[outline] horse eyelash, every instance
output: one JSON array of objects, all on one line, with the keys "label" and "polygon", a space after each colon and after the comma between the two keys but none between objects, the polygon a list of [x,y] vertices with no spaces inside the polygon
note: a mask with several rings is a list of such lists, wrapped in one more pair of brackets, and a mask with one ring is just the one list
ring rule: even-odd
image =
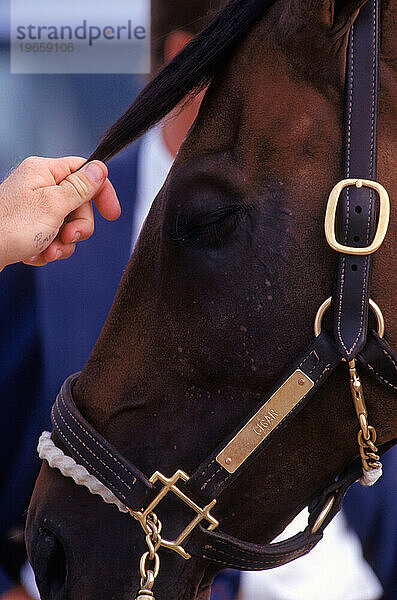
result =
[{"label": "horse eyelash", "polygon": [[206,217],[217,214],[221,215],[219,219],[213,222],[199,226],[201,224],[194,225],[194,221],[186,224],[191,226],[190,230],[183,232],[180,228],[180,215],[177,215],[175,226],[175,233],[170,236],[171,240],[175,243],[183,244],[184,243],[189,243],[189,245],[197,245],[202,242],[205,235],[218,243],[223,239],[221,230],[227,220],[233,218],[234,222],[230,228],[236,226],[238,218],[242,213],[242,207],[236,207],[229,210],[222,209],[206,215]]}]

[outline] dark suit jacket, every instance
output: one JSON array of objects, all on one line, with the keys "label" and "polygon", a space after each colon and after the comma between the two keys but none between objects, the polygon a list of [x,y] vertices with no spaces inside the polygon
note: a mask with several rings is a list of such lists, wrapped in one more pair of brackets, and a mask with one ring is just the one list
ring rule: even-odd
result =
[{"label": "dark suit jacket", "polygon": [[112,304],[120,280],[129,260],[131,250],[134,207],[136,197],[138,144],[128,148],[109,163],[109,177],[115,186],[122,208],[122,215],[116,222],[107,222],[96,212],[96,229],[94,235],[87,241],[80,244],[71,259],[53,263],[38,271],[37,280],[37,300],[39,324],[42,334],[42,349],[44,369],[43,395],[51,406],[64,379],[69,375],[82,369],[99,335]]}]

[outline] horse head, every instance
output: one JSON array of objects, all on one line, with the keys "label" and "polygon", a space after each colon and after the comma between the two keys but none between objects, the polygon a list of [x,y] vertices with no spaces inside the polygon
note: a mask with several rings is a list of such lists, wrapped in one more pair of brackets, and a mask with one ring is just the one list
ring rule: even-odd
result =
[{"label": "horse head", "polygon": [[[320,304],[331,294],[335,257],[323,237],[324,206],[333,185],[341,179],[346,52],[349,32],[365,0],[276,0],[233,0],[195,40],[155,79],[110,132],[95,153],[95,158],[107,159],[168,113],[188,93],[209,84],[201,110],[147,219],[100,338],[73,389],[74,400],[85,419],[148,477],[158,470],[169,477],[179,469],[189,474],[244,420],[313,337],[313,319]],[[316,494],[357,456],[357,422],[346,376],[346,365],[341,364],[333,377],[283,429],[275,433],[267,449],[223,493],[212,511],[226,533],[255,543],[271,541]],[[139,587],[139,559],[147,548],[141,525],[44,464],[38,479],[29,513],[27,532],[28,549],[43,600],[132,598]],[[396,135],[396,35],[397,1],[391,0],[383,3],[378,178],[390,193],[397,193],[397,166],[392,148]],[[219,564],[194,557],[186,561],[173,552],[161,551],[162,566],[156,583],[155,598],[171,600],[205,600]],[[394,299],[397,280],[393,259],[397,236],[395,207],[390,232],[375,261],[372,295],[384,310],[389,341],[397,343]],[[382,446],[396,438],[397,412],[393,394],[363,375],[369,414]],[[164,503],[161,514],[166,538],[185,528],[187,517],[177,498]]]}]

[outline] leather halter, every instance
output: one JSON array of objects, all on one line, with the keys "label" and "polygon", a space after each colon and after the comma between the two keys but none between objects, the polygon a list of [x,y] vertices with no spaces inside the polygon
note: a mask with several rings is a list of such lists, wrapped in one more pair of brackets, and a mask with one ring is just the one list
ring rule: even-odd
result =
[{"label": "leather halter", "polygon": [[[376,223],[377,214],[373,181],[376,175],[376,138],[378,82],[379,26],[379,0],[368,0],[351,29],[347,65],[347,106],[345,175],[348,179],[334,190],[327,212],[327,236],[338,252],[338,264],[332,304],[334,308],[334,338],[325,331],[318,335],[242,425],[200,465],[190,478],[181,470],[169,479],[157,472],[149,479],[122,456],[83,418],[73,401],[73,387],[78,375],[71,376],[63,386],[53,408],[52,419],[56,436],[71,455],[116,496],[143,525],[147,516],[168,492],[174,493],[197,513],[196,520],[173,542],[164,541],[163,545],[176,551],[185,558],[192,556],[210,560],[224,566],[245,570],[273,568],[308,553],[322,537],[324,529],[340,509],[343,496],[360,475],[361,463],[356,461],[321,493],[309,508],[310,513],[309,524],[305,531],[284,542],[260,545],[249,543],[214,530],[218,524],[209,511],[226,487],[232,483],[258,454],[263,452],[271,441],[274,433],[284,427],[321,387],[343,360],[356,360],[379,384],[397,392],[397,355],[384,339],[374,331],[368,332],[369,290],[373,258],[371,245],[384,237],[387,227]],[[252,445],[248,456],[230,453],[234,440],[247,432],[255,416],[259,441],[249,436],[243,440]],[[293,405],[280,416],[275,409],[267,410],[275,399],[286,396],[295,398]],[[379,220],[383,219],[388,207],[384,189],[380,186],[382,208]]]}]

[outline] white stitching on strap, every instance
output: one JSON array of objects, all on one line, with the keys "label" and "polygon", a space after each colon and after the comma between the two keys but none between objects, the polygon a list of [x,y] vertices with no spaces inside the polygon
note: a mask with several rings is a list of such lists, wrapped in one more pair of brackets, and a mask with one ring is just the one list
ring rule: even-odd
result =
[{"label": "white stitching on strap", "polygon": [[368,363],[368,368],[372,371],[373,371],[377,378],[395,390],[397,390],[397,386],[392,383],[380,374],[372,365]]},{"label": "white stitching on strap", "polygon": [[382,351],[387,358],[391,361],[395,369],[397,369],[397,364],[396,362],[390,353],[384,348],[382,348]]},{"label": "white stitching on strap", "polygon": [[308,375],[312,374],[315,369],[317,368],[319,363],[320,363],[320,359],[315,350],[312,350],[306,358],[300,363],[298,367],[299,369],[303,367],[310,358],[312,358],[312,356],[313,354],[316,361],[317,361],[310,371],[309,371]]},{"label": "white stitching on strap", "polygon": [[[60,395],[63,405],[70,416],[86,435],[107,454],[111,458],[126,472],[129,477],[131,474],[125,466],[114,456],[97,440],[92,436],[84,425],[77,420],[72,413],[68,407],[64,398],[62,390],[61,389]],[[136,479],[134,476],[134,480],[131,485],[135,485]]]},{"label": "white stitching on strap", "polygon": [[[342,259],[341,285],[340,290],[338,316],[338,337],[346,353],[351,354],[358,342],[363,329],[364,320],[365,298],[365,284],[367,276],[369,257],[367,256],[365,260],[360,319],[360,327],[356,338],[349,350],[346,347],[341,332],[341,326],[342,308],[345,278],[346,257]],[[375,125],[375,96],[376,92],[375,88],[376,80],[376,2],[373,0],[373,50],[372,73],[372,98],[371,121],[371,142],[370,165],[371,176],[373,176],[374,157]],[[353,93],[354,71],[354,23],[351,30],[352,63],[351,86],[349,104],[348,135],[347,177],[350,177],[351,137],[351,128]],[[370,226],[372,206],[374,194],[371,191],[368,215],[366,242],[369,243]],[[347,190],[347,209],[345,233],[345,244],[347,240],[348,225],[350,214],[350,201],[349,190]]]},{"label": "white stitching on strap", "polygon": [[213,475],[209,477],[201,487],[202,492],[203,491],[214,477],[224,468],[221,465],[213,474]]},{"label": "white stitching on strap", "polygon": [[[59,415],[62,421],[71,434],[81,443],[88,452],[106,468],[129,490],[131,490],[131,486],[125,481],[107,464],[96,455],[81,439],[77,434],[77,433],[73,431],[64,418],[61,412],[59,411]],[[70,444],[70,440],[67,440],[66,436],[63,436],[66,444]],[[59,395],[56,401],[58,407],[58,411],[59,409]],[[86,464],[87,464],[93,468],[91,464],[85,459]],[[61,432],[57,430],[57,433],[61,433]],[[95,472],[99,473],[98,471]]]}]

